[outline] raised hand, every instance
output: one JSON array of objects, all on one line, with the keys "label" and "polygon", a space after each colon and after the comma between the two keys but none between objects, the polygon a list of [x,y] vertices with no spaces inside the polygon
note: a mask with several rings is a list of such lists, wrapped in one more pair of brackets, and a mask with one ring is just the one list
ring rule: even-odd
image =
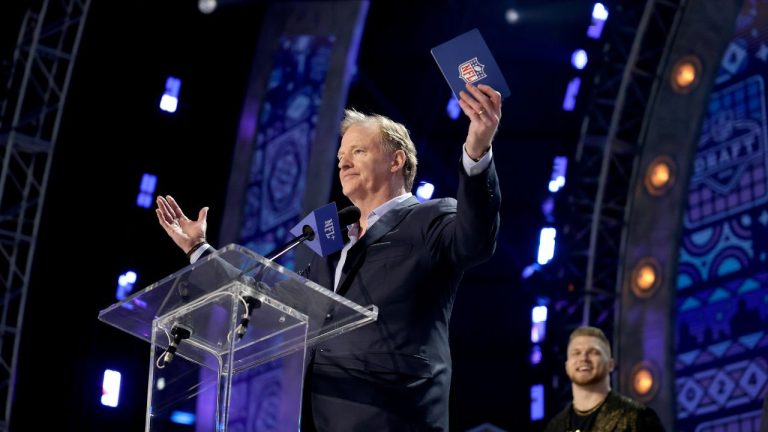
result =
[{"label": "raised hand", "polygon": [[466,151],[471,158],[478,159],[490,148],[491,142],[498,128],[501,116],[501,94],[489,86],[482,84],[475,86],[471,84],[466,84],[466,92],[461,90],[459,104],[463,111],[470,118],[470,124],[466,141]]},{"label": "raised hand", "polygon": [[156,212],[160,225],[164,228],[166,232],[183,251],[187,254],[195,245],[206,241],[207,219],[208,207],[204,207],[199,211],[197,220],[191,220],[185,215],[175,200],[169,194],[165,197],[159,195],[156,200],[157,207]]}]

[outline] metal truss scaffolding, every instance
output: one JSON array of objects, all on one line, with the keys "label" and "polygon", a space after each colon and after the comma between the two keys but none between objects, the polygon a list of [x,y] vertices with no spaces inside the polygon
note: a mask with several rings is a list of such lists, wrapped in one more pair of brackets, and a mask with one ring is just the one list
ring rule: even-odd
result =
[{"label": "metal truss scaffolding", "polygon": [[0,290],[0,390],[0,397],[5,407],[0,423],[0,431],[9,431],[24,311],[33,259],[54,148],[56,142],[68,89],[89,6],[91,0],[31,0],[22,21],[4,94],[0,100],[0,156],[3,160],[0,175]]},{"label": "metal truss scaffolding", "polygon": [[600,325],[610,337],[620,286],[619,280],[621,247],[626,218],[627,199],[633,170],[636,163],[645,116],[654,83],[658,81],[659,66],[680,7],[680,0],[672,1],[649,0],[645,2],[624,1],[614,5],[605,33],[605,43],[601,68],[595,76],[592,93],[569,177],[568,198],[569,213],[563,241],[568,252],[564,264],[568,280],[580,294],[581,308],[569,308],[574,311],[581,310],[580,324]]}]

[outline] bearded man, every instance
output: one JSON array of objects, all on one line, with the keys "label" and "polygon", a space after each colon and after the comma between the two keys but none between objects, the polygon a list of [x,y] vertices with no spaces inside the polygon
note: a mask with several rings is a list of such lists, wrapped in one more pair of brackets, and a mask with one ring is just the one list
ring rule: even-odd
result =
[{"label": "bearded man", "polygon": [[573,401],[549,422],[545,432],[665,432],[659,418],[651,408],[611,390],[610,374],[614,369],[614,361],[612,357],[610,344],[602,330],[594,327],[579,327],[570,334],[565,366],[566,372],[572,383]]}]

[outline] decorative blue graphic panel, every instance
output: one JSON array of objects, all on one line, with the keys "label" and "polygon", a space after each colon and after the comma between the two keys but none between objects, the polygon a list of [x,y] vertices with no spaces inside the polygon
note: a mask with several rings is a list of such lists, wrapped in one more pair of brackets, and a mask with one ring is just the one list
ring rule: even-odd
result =
[{"label": "decorative blue graphic panel", "polygon": [[[288,241],[292,237],[289,230],[300,220],[310,154],[334,41],[334,36],[314,36],[299,35],[282,37],[274,56],[274,61],[257,122],[258,132],[255,139],[248,183],[243,201],[239,243],[263,255]],[[231,431],[277,431],[286,429],[285,413],[295,413],[297,430],[300,397],[291,398],[292,389],[300,389],[295,373],[296,367],[284,359],[279,359],[238,376],[233,380],[229,427]],[[279,261],[286,267],[293,268],[293,253],[286,253]],[[303,369],[303,356],[298,363],[299,370]]]},{"label": "decorative blue graphic panel", "polygon": [[677,319],[676,356],[677,430],[694,432],[737,431],[759,431],[762,401],[768,380],[768,271],[766,267],[766,249],[768,241],[768,151],[765,78],[768,70],[768,1],[746,1],[737,22],[736,33],[723,58],[702,129],[690,185],[679,264],[676,311]]},{"label": "decorative blue graphic panel", "polygon": [[[334,36],[313,36],[299,35],[283,37],[274,57],[274,62],[260,112],[248,184],[243,203],[239,243],[263,255],[287,241],[290,236],[289,230],[300,220],[311,147],[313,140],[334,40]],[[280,258],[283,265],[292,267],[292,254],[287,254]]]}]

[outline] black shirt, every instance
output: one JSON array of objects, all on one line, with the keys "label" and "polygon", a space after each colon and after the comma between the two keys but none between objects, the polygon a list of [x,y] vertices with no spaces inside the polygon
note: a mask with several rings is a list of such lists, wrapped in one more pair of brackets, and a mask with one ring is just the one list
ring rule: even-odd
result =
[{"label": "black shirt", "polygon": [[568,424],[567,432],[587,432],[591,430],[598,414],[601,411],[603,403],[599,408],[585,415],[578,414],[573,408],[570,410]]}]

